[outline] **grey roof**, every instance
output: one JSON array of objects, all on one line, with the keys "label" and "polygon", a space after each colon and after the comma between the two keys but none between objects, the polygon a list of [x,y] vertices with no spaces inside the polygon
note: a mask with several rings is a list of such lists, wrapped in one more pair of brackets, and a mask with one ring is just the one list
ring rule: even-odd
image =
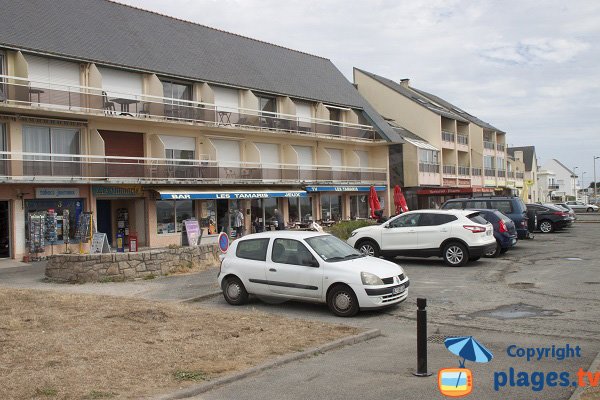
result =
[{"label": "grey roof", "polygon": [[524,146],[520,147],[508,147],[507,152],[509,155],[514,157],[514,153],[517,151],[523,151],[523,161],[525,165],[526,171],[532,171],[533,161],[535,154],[535,146]]},{"label": "grey roof", "polygon": [[398,122],[394,120],[386,119],[387,123],[399,134],[404,138],[407,138],[420,141],[427,142],[427,141],[399,124]]},{"label": "grey roof", "polygon": [[131,68],[176,77],[218,83],[321,102],[364,109],[367,116],[388,139],[393,140],[397,137],[372,109],[353,86],[334,65],[330,60],[279,46],[106,0],[44,0],[6,1],[2,2],[0,16],[0,46],[109,65]]},{"label": "grey roof", "polygon": [[412,88],[407,88],[389,79],[367,71],[357,68],[354,69],[368,76],[389,88],[419,104],[419,105],[428,109],[434,113],[444,117],[454,119],[463,122],[468,122],[468,121],[456,113],[450,111],[436,104],[432,103],[432,101],[425,96],[415,92]]}]

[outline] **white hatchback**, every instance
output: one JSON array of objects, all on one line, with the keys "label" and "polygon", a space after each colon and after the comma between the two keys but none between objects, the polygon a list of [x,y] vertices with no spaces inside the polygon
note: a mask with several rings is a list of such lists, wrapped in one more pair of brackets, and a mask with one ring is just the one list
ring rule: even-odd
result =
[{"label": "white hatchback", "polygon": [[409,280],[400,266],[392,262],[372,257],[365,256],[341,240],[331,235],[316,232],[296,231],[273,231],[248,235],[233,242],[222,260],[218,278],[225,299],[229,304],[238,305],[246,303],[250,294],[271,299],[296,300],[320,303],[326,303],[331,311],[338,316],[347,317],[353,316],[361,309],[381,308],[402,302],[408,297]]}]

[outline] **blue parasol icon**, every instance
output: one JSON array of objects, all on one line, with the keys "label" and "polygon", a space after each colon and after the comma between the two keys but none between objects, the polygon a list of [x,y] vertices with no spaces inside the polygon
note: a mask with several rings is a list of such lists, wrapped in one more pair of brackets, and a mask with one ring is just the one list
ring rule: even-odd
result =
[{"label": "blue parasol icon", "polygon": [[[445,339],[444,343],[447,349],[452,353],[463,358],[460,362],[460,368],[464,368],[465,361],[468,360],[473,362],[486,363],[490,361],[493,357],[493,354],[486,348],[478,342],[471,336],[465,337],[452,337]],[[457,381],[457,387],[461,374],[460,372]]]}]

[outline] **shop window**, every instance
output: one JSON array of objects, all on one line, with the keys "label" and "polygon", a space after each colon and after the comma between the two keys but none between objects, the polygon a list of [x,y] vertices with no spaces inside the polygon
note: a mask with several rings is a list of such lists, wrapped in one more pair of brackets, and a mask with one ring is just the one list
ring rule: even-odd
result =
[{"label": "shop window", "polygon": [[341,220],[342,200],[342,195],[337,195],[321,194],[321,203],[322,213],[321,218],[324,220],[332,220],[337,221]]},{"label": "shop window", "polygon": [[217,230],[217,223],[216,204],[216,200],[204,200],[199,202],[199,224],[201,228],[205,230],[206,233],[210,235],[218,233]]},{"label": "shop window", "polygon": [[[79,215],[84,211],[84,200],[80,198],[76,199],[69,199],[25,200],[25,225],[26,239],[29,240],[29,215],[33,213],[43,213],[53,209],[57,216],[57,220],[56,229],[58,241],[64,241],[66,233],[71,242],[76,239],[77,222]],[[65,210],[68,210],[68,216],[69,220],[68,227],[68,233],[63,230],[64,225],[63,216]]]},{"label": "shop window", "polygon": [[350,197],[350,218],[355,219],[360,218],[365,219],[369,217],[369,210],[368,195],[355,195]]},{"label": "shop window", "polygon": [[192,218],[194,216],[193,209],[193,200],[160,200],[156,202],[157,232],[159,234],[163,234],[181,232],[182,224],[183,220]]},{"label": "shop window", "polygon": [[288,208],[289,222],[300,222],[304,223],[312,221],[312,198],[308,197],[300,197],[298,198],[288,198]]}]

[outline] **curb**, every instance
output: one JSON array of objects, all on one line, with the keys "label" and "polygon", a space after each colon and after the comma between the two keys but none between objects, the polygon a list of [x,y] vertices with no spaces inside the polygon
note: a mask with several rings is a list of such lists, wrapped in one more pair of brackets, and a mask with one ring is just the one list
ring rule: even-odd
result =
[{"label": "curb", "polygon": [[380,329],[372,329],[365,332],[355,335],[339,339],[305,351],[280,357],[274,360],[222,378],[216,379],[207,383],[197,385],[168,394],[154,397],[154,400],[167,400],[184,399],[204,393],[223,385],[231,383],[245,378],[251,375],[295,361],[307,358],[320,353],[369,340],[377,337],[381,335]]},{"label": "curb", "polygon": [[190,303],[202,301],[219,295],[222,294],[222,290],[214,290],[214,291],[198,296],[193,297],[185,299],[179,300],[178,303]]},{"label": "curb", "polygon": [[[599,371],[600,369],[600,351],[592,362],[589,368],[588,367],[588,371]],[[572,394],[569,400],[579,400],[581,396],[585,391],[587,387],[578,387]]]}]

